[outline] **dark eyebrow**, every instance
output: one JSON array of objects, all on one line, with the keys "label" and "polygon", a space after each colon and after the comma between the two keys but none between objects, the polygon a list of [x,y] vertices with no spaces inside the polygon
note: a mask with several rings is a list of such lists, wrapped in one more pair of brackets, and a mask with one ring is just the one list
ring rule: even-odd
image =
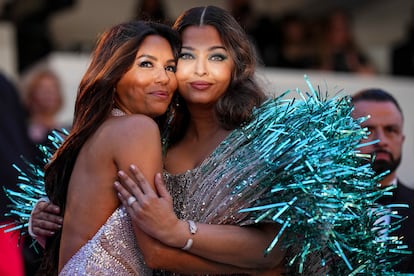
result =
[{"label": "dark eyebrow", "polygon": [[[155,56],[147,54],[143,54],[139,56],[135,59],[137,60],[141,58],[146,58],[156,61],[158,60]],[[174,63],[177,61],[174,58],[166,61],[168,62],[166,63]]]},{"label": "dark eyebrow", "polygon": [[[210,51],[218,49],[221,49],[225,51],[227,51],[225,47],[223,46],[213,46],[207,49]],[[196,49],[190,46],[182,46],[182,49],[185,49],[193,51]]]}]

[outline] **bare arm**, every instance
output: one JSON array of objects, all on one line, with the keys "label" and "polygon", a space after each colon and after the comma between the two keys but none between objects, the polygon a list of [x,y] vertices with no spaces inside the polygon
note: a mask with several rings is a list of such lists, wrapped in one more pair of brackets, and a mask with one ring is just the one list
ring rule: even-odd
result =
[{"label": "bare arm", "polygon": [[[284,253],[276,247],[268,256],[264,256],[264,251],[278,232],[279,228],[275,224],[259,225],[256,227],[243,227],[232,225],[220,225],[204,224],[198,223],[198,232],[194,235],[190,234],[188,223],[177,218],[173,210],[171,197],[162,182],[162,178],[159,174],[156,179],[156,189],[155,191],[142,175],[139,170],[132,168],[131,171],[136,178],[136,182],[124,173],[120,172],[120,178],[125,188],[120,185],[115,185],[123,198],[124,205],[127,198],[132,194],[139,200],[131,206],[126,206],[134,222],[146,233],[165,244],[171,247],[178,248],[182,248],[186,243],[189,238],[193,238],[193,244],[189,251],[191,253],[215,262],[225,263],[234,266],[252,269],[272,268],[278,265],[284,256]],[[158,219],[162,216],[162,220]]]},{"label": "bare arm", "polygon": [[207,273],[218,274],[242,273],[244,274],[255,275],[259,273],[259,270],[247,269],[224,264],[205,259],[176,248],[169,247],[150,237],[143,232],[138,226],[134,225],[134,229],[139,246],[144,255],[146,263],[150,268],[157,269],[163,269],[179,273],[203,274]]}]

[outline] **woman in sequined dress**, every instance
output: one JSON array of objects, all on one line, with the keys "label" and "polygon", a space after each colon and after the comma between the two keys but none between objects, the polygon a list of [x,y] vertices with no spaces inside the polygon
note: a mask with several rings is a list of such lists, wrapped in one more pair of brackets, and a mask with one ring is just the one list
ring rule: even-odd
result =
[{"label": "woman in sequined dress", "polygon": [[126,168],[132,162],[137,162],[143,170],[144,174],[150,176],[162,170],[161,147],[159,129],[154,119],[158,118],[166,112],[177,86],[175,75],[177,54],[179,50],[180,40],[178,34],[165,25],[148,23],[140,21],[132,21],[114,26],[102,35],[97,44],[90,64],[80,84],[76,101],[73,128],[61,147],[56,152],[45,170],[45,188],[50,201],[60,206],[64,215],[62,231],[47,240],[43,261],[39,273],[43,275],[127,275],[151,275],[152,271],[144,263],[143,257],[136,245],[135,237],[129,216],[121,205],[112,185],[117,176],[117,169]]},{"label": "woman in sequined dress", "polygon": [[[128,189],[134,189],[134,196],[138,199],[136,203],[128,205],[127,200],[131,195],[116,182],[116,186],[122,195],[121,199],[135,222],[144,231],[158,240],[171,247],[182,248],[193,254],[212,260],[242,267],[262,268],[276,266],[284,255],[276,248],[266,257],[263,253],[276,235],[279,228],[274,224],[264,223],[252,226],[253,222],[247,215],[237,211],[250,205],[261,194],[257,194],[247,199],[239,194],[242,199],[238,200],[231,192],[236,184],[229,178],[223,178],[215,182],[212,174],[207,173],[210,169],[210,160],[215,158],[215,152],[230,133],[251,119],[253,108],[259,106],[266,98],[261,89],[254,79],[255,61],[253,51],[242,29],[227,12],[214,6],[193,8],[185,12],[178,18],[173,27],[181,34],[182,48],[178,61],[176,74],[180,99],[177,110],[176,119],[172,126],[167,153],[164,160],[165,180],[169,194],[162,184],[157,185],[157,194],[152,191],[141,176],[142,183],[140,190],[123,172],[119,172],[121,179],[130,184]],[[156,257],[159,252],[149,247],[143,251],[154,267],[164,268],[161,258]],[[194,235],[190,233],[187,220],[195,221],[198,229]],[[224,166],[231,158],[217,162],[216,167]],[[227,224],[219,229],[215,224]],[[234,152],[231,157],[236,158],[238,153]],[[176,214],[171,212],[173,204]],[[242,224],[243,231],[239,230]]]},{"label": "woman in sequined dress", "polygon": [[[141,235],[137,235],[138,244],[142,250],[146,263],[149,267],[182,273],[255,273],[276,267],[280,262],[284,254],[276,248],[266,257],[263,253],[280,229],[274,224],[262,224],[256,225],[243,214],[232,215],[249,202],[231,201],[228,193],[222,192],[223,198],[217,198],[211,203],[211,196],[220,192],[224,186],[206,186],[208,193],[197,193],[197,187],[201,187],[202,176],[200,168],[218,146],[232,131],[250,120],[252,109],[264,102],[265,96],[254,78],[256,60],[252,47],[249,43],[246,34],[231,15],[222,9],[210,6],[191,9],[183,14],[177,21],[175,26],[181,34],[184,42],[177,66],[177,75],[180,97],[176,107],[176,117],[170,128],[169,145],[164,164],[167,185],[174,199],[174,208],[180,219],[175,216],[172,210],[171,198],[166,191],[159,203],[171,208],[164,214],[156,212],[165,210],[155,204],[149,219],[164,221],[172,231],[167,243],[161,236],[153,235],[152,230],[135,220],[134,208],[139,204],[125,199],[126,207],[134,218],[136,228],[141,229],[155,238],[152,242],[141,241]],[[194,214],[193,201],[218,207],[215,211]],[[189,244],[190,234],[188,220],[194,220],[198,229],[192,238],[193,244]],[[43,230],[36,222],[35,233],[39,235],[51,235]],[[55,223],[46,222],[49,229],[55,229]],[[51,205],[45,208],[50,211],[57,207]],[[125,174],[121,172],[119,177],[124,178]],[[215,213],[214,217],[203,217]],[[38,214],[38,221],[44,221]],[[35,210],[34,216],[39,212]]]}]

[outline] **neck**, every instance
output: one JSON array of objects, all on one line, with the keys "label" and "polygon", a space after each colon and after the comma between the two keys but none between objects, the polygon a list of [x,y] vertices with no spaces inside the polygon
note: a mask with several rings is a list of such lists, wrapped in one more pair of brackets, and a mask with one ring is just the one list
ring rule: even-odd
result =
[{"label": "neck", "polygon": [[188,129],[185,136],[190,136],[198,140],[211,137],[211,135],[225,129],[223,129],[220,125],[216,117],[212,108],[206,109],[195,108],[189,109],[191,116],[191,118]]}]

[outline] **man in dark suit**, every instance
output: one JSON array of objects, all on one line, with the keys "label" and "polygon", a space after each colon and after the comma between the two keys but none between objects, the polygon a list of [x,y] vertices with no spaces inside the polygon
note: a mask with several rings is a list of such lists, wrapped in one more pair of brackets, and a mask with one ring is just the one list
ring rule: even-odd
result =
[{"label": "man in dark suit", "polygon": [[[353,116],[356,118],[365,117],[371,115],[369,119],[362,123],[362,127],[367,127],[370,133],[368,139],[362,142],[378,140],[380,142],[360,148],[362,153],[368,153],[372,155],[372,166],[375,172],[379,174],[388,171],[390,172],[380,181],[381,187],[396,186],[392,191],[392,196],[385,196],[380,199],[380,203],[386,205],[394,203],[399,203],[408,204],[410,208],[399,208],[397,213],[405,217],[409,217],[401,223],[401,228],[391,234],[403,237],[404,244],[408,244],[409,250],[414,251],[414,190],[406,186],[398,180],[397,173],[397,169],[401,161],[402,153],[402,148],[405,137],[403,131],[403,113],[396,99],[390,94],[380,89],[365,89],[353,95],[352,99],[354,106]],[[404,260],[395,267],[396,271],[407,273],[414,273],[414,258],[412,254],[402,259]],[[390,218],[383,218],[389,221]]]},{"label": "man in dark suit", "polygon": [[[13,218],[5,216],[7,211],[7,206],[10,202],[2,188],[5,187],[16,190],[16,186],[18,173],[12,166],[14,163],[20,167],[24,168],[25,164],[20,156],[22,155],[29,161],[34,161],[34,146],[28,138],[26,125],[25,114],[20,101],[19,96],[13,84],[0,72],[0,223],[2,224],[13,221]],[[25,275],[23,263],[22,247],[17,247],[17,233],[11,234],[7,234],[3,233],[3,229],[0,229],[0,275]]]}]

